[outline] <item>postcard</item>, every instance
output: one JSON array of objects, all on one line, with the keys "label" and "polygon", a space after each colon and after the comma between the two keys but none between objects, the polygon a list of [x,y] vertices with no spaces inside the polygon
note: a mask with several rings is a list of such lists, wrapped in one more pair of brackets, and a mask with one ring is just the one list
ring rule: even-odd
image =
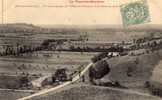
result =
[{"label": "postcard", "polygon": [[162,0],[0,0],[0,100],[161,100],[162,98],[162,27]]}]

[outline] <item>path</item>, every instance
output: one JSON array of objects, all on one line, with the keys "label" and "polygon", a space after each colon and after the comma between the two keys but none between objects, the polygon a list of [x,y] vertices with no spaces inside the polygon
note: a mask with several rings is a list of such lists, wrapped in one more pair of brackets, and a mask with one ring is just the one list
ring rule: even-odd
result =
[{"label": "path", "polygon": [[41,95],[48,94],[50,92],[55,91],[64,87],[73,83],[74,82],[75,82],[81,78],[79,77],[81,77],[86,73],[93,63],[89,63],[85,68],[80,74],[80,75],[75,76],[72,80],[73,81],[69,81],[65,82],[62,84],[56,87],[48,89],[45,89],[39,92],[26,97],[18,99],[19,100],[28,100],[32,98],[37,97]]}]

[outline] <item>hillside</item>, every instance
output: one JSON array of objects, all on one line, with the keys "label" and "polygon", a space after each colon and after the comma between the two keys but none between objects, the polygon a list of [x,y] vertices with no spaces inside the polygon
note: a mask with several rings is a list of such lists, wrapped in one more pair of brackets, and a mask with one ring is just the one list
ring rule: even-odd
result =
[{"label": "hillside", "polygon": [[151,96],[146,94],[142,94],[134,92],[132,92],[128,90],[123,90],[111,88],[102,87],[86,85],[82,84],[81,86],[80,84],[78,85],[79,84],[75,85],[69,86],[57,92],[48,94],[49,95],[45,95],[37,98],[32,98],[32,100],[160,100],[159,98]]},{"label": "hillside", "polygon": [[[136,56],[126,56],[113,58],[107,61],[110,65],[111,69],[110,75],[108,75],[104,77],[105,79],[110,78],[111,80],[118,81],[123,85],[127,87],[139,87],[143,86],[146,81],[150,80],[151,77],[154,69],[158,63],[159,63],[162,58],[162,51],[160,50],[161,51],[151,52],[153,53],[144,54]],[[128,74],[130,75],[127,75]]]}]

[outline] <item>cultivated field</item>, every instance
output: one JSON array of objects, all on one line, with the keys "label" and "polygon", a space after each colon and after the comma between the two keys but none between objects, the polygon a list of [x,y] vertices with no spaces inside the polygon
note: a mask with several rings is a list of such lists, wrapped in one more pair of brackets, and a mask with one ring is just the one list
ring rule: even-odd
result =
[{"label": "cultivated field", "polygon": [[[55,44],[60,45],[59,43],[64,42],[67,44],[78,41],[81,42],[98,43],[102,44],[107,43],[118,43],[129,42],[133,43],[133,39],[156,37],[153,33],[158,33],[162,37],[161,31],[157,30],[129,30],[113,28],[91,28],[85,28],[87,29],[79,28],[47,28],[37,27],[33,25],[19,24],[10,24],[12,25],[0,26],[0,45],[4,50],[12,52],[7,49],[11,48],[17,48],[13,50],[15,50],[19,47],[26,48],[23,46],[32,47],[33,51],[17,54],[5,52],[4,55],[0,55],[0,88],[5,89],[25,89],[23,88],[18,88],[22,86],[21,82],[22,76],[30,76],[30,81],[50,74],[54,74],[57,69],[63,68],[67,69],[68,74],[77,71],[81,67],[85,67],[90,61],[92,57],[98,53],[96,52],[89,52],[59,51],[48,48],[49,44],[43,45],[44,41],[52,40],[52,45],[54,49]],[[130,55],[120,56],[109,59],[106,60],[110,66],[110,73],[100,80],[110,80],[114,82],[118,82],[127,89],[125,90],[119,88],[103,87],[81,84],[71,85],[60,90],[52,92],[47,95],[42,95],[41,97],[33,99],[32,100],[90,100],[160,100],[159,98],[148,95],[143,93],[150,93],[149,89],[146,86],[146,82],[149,81],[158,82],[158,85],[155,85],[156,89],[162,83],[160,71],[161,73],[162,50],[157,51],[151,52],[143,54],[143,53],[136,55]],[[9,90],[0,90],[0,99],[9,100],[14,100],[18,98],[26,96],[32,94],[27,92],[20,92]],[[145,50],[133,51],[138,53],[145,51]],[[35,50],[37,47],[41,47],[42,45],[45,46],[40,49]],[[130,90],[130,89],[139,91],[138,92],[134,92]],[[103,49],[105,47],[99,46]]]}]

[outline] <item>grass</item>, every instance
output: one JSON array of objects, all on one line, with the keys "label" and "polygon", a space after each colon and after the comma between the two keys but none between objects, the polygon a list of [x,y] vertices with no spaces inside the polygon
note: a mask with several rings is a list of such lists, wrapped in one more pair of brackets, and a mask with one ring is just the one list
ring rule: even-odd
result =
[{"label": "grass", "polygon": [[0,90],[0,100],[16,100],[25,96],[31,95],[31,93],[25,92],[18,92],[12,91],[8,91],[2,90],[4,91]]},{"label": "grass", "polygon": [[[109,65],[110,63],[111,70],[110,74],[104,77],[104,79],[106,79],[110,78],[112,80],[120,82],[120,84],[124,85],[125,87],[132,88],[143,87],[145,82],[149,80],[150,80],[151,77],[154,69],[158,63],[162,60],[162,52],[161,50],[159,51],[147,54],[140,55],[136,56],[126,56],[113,58],[109,60],[108,61]],[[130,73],[130,76],[127,75],[127,73]]]},{"label": "grass", "polygon": [[134,94],[123,92],[116,90],[111,90],[110,88],[102,87],[92,86],[86,85],[82,85],[78,84],[76,85],[70,86],[57,92],[53,93],[49,93],[48,95],[44,95],[40,97],[33,98],[30,100],[161,100],[155,97],[147,96],[146,96]]},{"label": "grass", "polygon": [[[73,70],[77,69],[80,65],[86,65],[90,60],[90,58],[95,54],[93,53],[87,53],[79,54],[81,53],[61,52],[60,55],[59,52],[45,51],[41,51],[43,52],[36,52],[40,55],[32,57],[34,56],[25,55],[22,57],[15,57],[11,56],[7,57],[0,57],[0,72],[3,73],[12,73],[27,72],[32,74],[36,74],[40,73],[43,74],[52,73],[58,68],[67,68],[69,70]],[[52,54],[52,56],[50,57],[45,57],[43,56],[44,52],[46,54]],[[57,57],[58,53],[59,55],[59,58],[57,58]]]}]

